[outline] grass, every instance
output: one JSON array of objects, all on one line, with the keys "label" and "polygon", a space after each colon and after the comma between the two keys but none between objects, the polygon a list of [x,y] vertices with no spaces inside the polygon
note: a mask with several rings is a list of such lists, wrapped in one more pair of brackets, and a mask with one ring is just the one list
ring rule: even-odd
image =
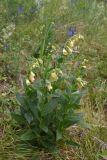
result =
[{"label": "grass", "polygon": [[[107,56],[106,52],[107,48],[106,40],[107,32],[107,6],[106,2],[100,1],[84,0],[78,1],[70,0],[72,1],[59,0],[51,1],[51,3],[46,2],[43,8],[42,8],[36,13],[26,16],[24,13],[15,18],[16,9],[19,4],[24,5],[26,12],[33,6],[33,1],[27,3],[23,1],[15,0],[10,5],[10,1],[5,0],[0,2],[1,21],[0,28],[3,29],[11,23],[15,22],[16,26],[14,33],[12,35],[6,42],[10,46],[4,49],[5,42],[1,37],[0,42],[0,67],[0,73],[1,71],[0,80],[0,91],[1,89],[0,102],[1,107],[0,110],[0,152],[0,159],[3,160],[7,159],[10,160],[14,159],[18,160],[33,159],[47,159],[84,160],[97,160],[104,159],[102,154],[107,155],[106,149],[104,144],[107,144],[107,139],[106,135],[107,131],[107,86],[107,74],[106,70],[107,62]],[[19,141],[16,133],[16,128],[12,126],[16,123],[11,120],[10,113],[13,110],[19,108],[15,96],[16,90],[22,90],[20,83],[25,75],[27,71],[26,67],[32,55],[36,55],[36,49],[41,46],[41,41],[44,42],[43,53],[47,50],[47,43],[51,43],[51,45],[55,45],[56,47],[61,46],[64,44],[67,38],[66,34],[67,30],[70,26],[76,26],[78,32],[85,36],[85,41],[81,47],[81,51],[78,57],[79,60],[84,59],[88,59],[87,70],[85,78],[88,82],[88,88],[87,86],[88,94],[81,100],[82,107],[82,111],[84,111],[86,121],[93,126],[89,129],[82,129],[78,127],[70,128],[70,133],[73,138],[81,144],[80,148],[71,147],[65,148],[61,147],[60,154],[56,156],[54,156],[42,150],[42,151],[37,148],[33,148],[30,146],[25,146],[25,151],[23,145],[19,148],[23,148],[18,151]],[[52,23],[54,27],[50,31],[47,25]],[[3,46],[1,42],[1,41],[3,41]],[[2,36],[2,29],[1,34]]]}]

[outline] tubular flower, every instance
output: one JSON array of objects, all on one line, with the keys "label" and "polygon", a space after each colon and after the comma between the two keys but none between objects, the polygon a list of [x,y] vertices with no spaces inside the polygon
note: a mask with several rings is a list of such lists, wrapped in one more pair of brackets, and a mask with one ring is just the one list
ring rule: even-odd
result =
[{"label": "tubular flower", "polygon": [[43,60],[40,58],[36,59],[36,62],[33,63],[31,67],[31,69],[35,68],[39,68],[41,64],[42,65],[43,64]]},{"label": "tubular flower", "polygon": [[50,82],[47,86],[48,91],[51,91],[53,88]]},{"label": "tubular flower", "polygon": [[73,40],[74,43],[78,43],[80,40],[84,40],[84,35],[83,37],[80,33],[79,35],[76,35]]},{"label": "tubular flower", "polygon": [[70,42],[70,47],[73,48],[75,44],[75,41],[74,40]]},{"label": "tubular flower", "polygon": [[66,56],[68,55],[68,53],[64,48],[63,50],[63,55]]},{"label": "tubular flower", "polygon": [[40,58],[39,57],[38,62],[41,64],[43,64],[43,60]]},{"label": "tubular flower", "polygon": [[86,69],[88,67],[86,65],[88,61],[87,59],[84,59],[82,63],[82,68]]},{"label": "tubular flower", "polygon": [[83,88],[85,85],[87,85],[87,82],[82,80],[79,76],[77,79],[77,80]]},{"label": "tubular flower", "polygon": [[26,85],[29,86],[31,84],[29,80],[27,78],[26,80]]},{"label": "tubular flower", "polygon": [[87,68],[84,64],[84,66],[81,67],[85,69]]},{"label": "tubular flower", "polygon": [[59,69],[59,73],[62,77],[63,76],[63,72],[60,70]]},{"label": "tubular flower", "polygon": [[78,36],[79,41],[80,40],[84,40],[84,35],[83,37],[80,33]]},{"label": "tubular flower", "polygon": [[73,52],[73,48],[71,48],[67,46],[67,48],[68,52],[72,53]]},{"label": "tubular flower", "polygon": [[35,80],[35,74],[31,71],[29,76],[29,80],[32,82],[36,81]]},{"label": "tubular flower", "polygon": [[32,67],[32,68],[36,68],[39,67],[39,63],[37,62],[33,64]]},{"label": "tubular flower", "polygon": [[72,48],[75,46],[75,40],[69,40],[68,45],[71,49]]},{"label": "tubular flower", "polygon": [[86,59],[84,59],[84,62],[88,62],[88,60]]},{"label": "tubular flower", "polygon": [[82,63],[82,65],[84,65],[89,61],[86,59],[84,59]]},{"label": "tubular flower", "polygon": [[55,81],[59,80],[58,79],[58,77],[56,73],[56,72],[52,72],[50,76],[50,80]]}]

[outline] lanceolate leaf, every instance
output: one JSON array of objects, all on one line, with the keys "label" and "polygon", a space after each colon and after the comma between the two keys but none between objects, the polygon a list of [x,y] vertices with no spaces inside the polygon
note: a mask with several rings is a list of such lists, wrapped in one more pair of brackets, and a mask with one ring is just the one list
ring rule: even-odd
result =
[{"label": "lanceolate leaf", "polygon": [[31,140],[35,139],[35,135],[32,131],[32,130],[29,129],[28,131],[21,135],[20,139],[24,141],[28,140],[26,141]]},{"label": "lanceolate leaf", "polygon": [[60,140],[61,138],[62,140],[62,131],[58,130],[56,132],[56,141]]},{"label": "lanceolate leaf", "polygon": [[39,110],[39,109],[38,105],[33,102],[31,102],[29,101],[28,103],[30,111],[31,111],[31,114],[35,117],[33,118],[39,120],[40,118],[38,114]]},{"label": "lanceolate leaf", "polygon": [[40,125],[40,127],[43,131],[47,133],[48,131],[48,124],[45,124],[45,122],[43,120]]},{"label": "lanceolate leaf", "polygon": [[56,108],[58,104],[58,99],[57,98],[53,98],[49,101],[51,102],[48,102],[44,108],[44,111],[43,111],[45,115],[49,114],[50,113],[55,109],[56,109]]},{"label": "lanceolate leaf", "polygon": [[71,140],[67,140],[66,139],[65,144],[70,145],[76,147],[80,147],[80,144],[77,143]]},{"label": "lanceolate leaf", "polygon": [[32,121],[33,120],[33,116],[29,113],[25,113],[24,116],[28,123],[30,124]]},{"label": "lanceolate leaf", "polygon": [[11,112],[12,117],[16,120],[18,124],[22,125],[25,124],[26,121],[24,117],[21,115],[13,112],[12,114]]},{"label": "lanceolate leaf", "polygon": [[23,105],[24,101],[24,95],[22,94],[17,93],[16,96],[17,99],[20,104]]}]

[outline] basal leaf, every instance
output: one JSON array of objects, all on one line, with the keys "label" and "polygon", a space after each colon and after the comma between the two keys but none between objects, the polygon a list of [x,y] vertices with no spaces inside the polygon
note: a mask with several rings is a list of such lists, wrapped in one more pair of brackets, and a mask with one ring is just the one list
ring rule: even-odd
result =
[{"label": "basal leaf", "polygon": [[35,139],[35,135],[30,128],[28,131],[21,135],[20,139],[24,141],[31,140]]},{"label": "basal leaf", "polygon": [[47,125],[42,121],[40,125],[40,127],[46,134],[48,131],[48,123]]},{"label": "basal leaf", "polygon": [[35,117],[33,118],[39,120],[40,119],[38,113],[39,108],[38,105],[33,102],[28,102],[29,106],[29,110],[30,109],[33,116]]},{"label": "basal leaf", "polygon": [[25,124],[26,121],[24,117],[21,115],[13,112],[12,114],[11,112],[12,117],[16,120],[14,121],[18,121],[16,122],[21,125]]},{"label": "basal leaf", "polygon": [[33,120],[33,116],[29,113],[25,113],[24,116],[28,123],[30,124],[32,121]]},{"label": "basal leaf", "polygon": [[56,141],[58,141],[58,140],[62,139],[62,132],[59,130],[57,130],[56,133]]},{"label": "basal leaf", "polygon": [[80,147],[80,143],[79,145],[78,143],[71,140],[67,140],[66,139],[65,144],[70,145],[76,147]]},{"label": "basal leaf", "polygon": [[24,101],[24,95],[22,94],[17,93],[16,95],[16,99],[17,99],[19,103],[23,105]]}]

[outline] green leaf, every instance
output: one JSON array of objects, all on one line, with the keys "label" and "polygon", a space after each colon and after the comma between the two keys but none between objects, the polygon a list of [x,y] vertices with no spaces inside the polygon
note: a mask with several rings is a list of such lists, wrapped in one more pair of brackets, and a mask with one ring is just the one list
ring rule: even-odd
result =
[{"label": "green leaf", "polygon": [[48,131],[48,123],[47,125],[42,121],[41,125],[40,123],[40,127],[46,134]]},{"label": "green leaf", "polygon": [[71,125],[78,124],[81,122],[79,121],[83,121],[83,113],[72,113],[72,112],[68,114],[67,113],[66,118],[63,122],[64,127],[67,128],[71,126]]},{"label": "green leaf", "polygon": [[30,128],[28,131],[21,135],[20,140],[24,141],[31,140],[35,139],[35,135]]},{"label": "green leaf", "polygon": [[71,140],[67,140],[66,139],[65,144],[70,145],[76,147],[80,147],[80,143],[79,145],[78,143]]},{"label": "green leaf", "polygon": [[21,115],[13,112],[12,114],[11,112],[11,116],[15,119],[16,122],[17,120],[18,124],[22,125],[26,123],[26,122],[25,118]]},{"label": "green leaf", "polygon": [[29,113],[25,113],[24,116],[28,123],[30,124],[32,121],[33,120],[33,116]]},{"label": "green leaf", "polygon": [[40,160],[41,159],[39,155],[37,154],[38,155],[33,155],[31,160]]},{"label": "green leaf", "polygon": [[28,102],[29,108],[31,111],[33,116],[34,114],[34,119],[40,120],[40,118],[38,114],[39,107],[38,106],[38,105],[33,102]]},{"label": "green leaf", "polygon": [[74,124],[78,124],[82,119],[83,121],[83,118],[84,114],[82,113],[76,113],[70,117],[71,124],[73,125]]},{"label": "green leaf", "polygon": [[16,98],[20,104],[23,104],[24,102],[24,95],[22,94],[17,93],[16,96]]},{"label": "green leaf", "polygon": [[70,99],[70,104],[71,104],[73,108],[78,109],[76,108],[80,108],[80,104],[79,106],[80,102],[81,97],[82,97],[87,94],[86,93],[85,91],[76,91],[72,93]]},{"label": "green leaf", "polygon": [[59,151],[56,145],[56,144],[53,143],[49,141],[43,141],[43,144],[42,144],[47,150],[53,154],[60,152]]},{"label": "green leaf", "polygon": [[91,129],[91,125],[87,123],[86,123],[84,119],[82,119],[82,121],[81,119],[79,123],[78,123],[81,127],[89,129]]},{"label": "green leaf", "polygon": [[59,130],[57,130],[56,133],[56,141],[58,141],[58,140],[62,139],[62,132]]},{"label": "green leaf", "polygon": [[44,112],[43,110],[44,115],[46,115],[52,112],[53,112],[53,110],[57,107],[58,103],[58,99],[56,98],[52,98],[49,102],[49,104],[48,102],[44,108]]}]

